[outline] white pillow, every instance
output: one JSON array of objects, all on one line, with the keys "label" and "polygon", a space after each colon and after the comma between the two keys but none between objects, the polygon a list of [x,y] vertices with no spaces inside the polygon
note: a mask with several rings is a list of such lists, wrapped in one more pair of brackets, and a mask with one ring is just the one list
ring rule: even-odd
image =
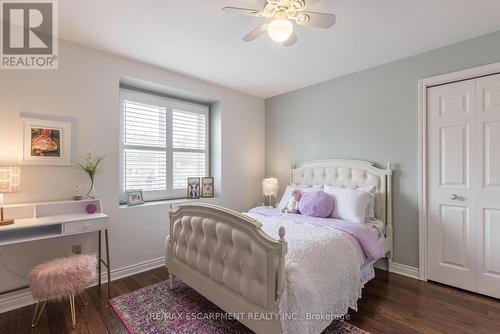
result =
[{"label": "white pillow", "polygon": [[370,199],[368,193],[364,191],[355,189],[343,188],[325,185],[324,191],[334,198],[334,209],[332,213],[332,217],[357,223],[364,223],[366,212]]},{"label": "white pillow", "polygon": [[376,186],[369,186],[367,187],[358,187],[357,189],[365,192],[368,193],[368,194],[370,198],[366,212],[366,218],[375,218],[375,202],[376,190]]},{"label": "white pillow", "polygon": [[297,185],[291,184],[293,185],[288,185],[277,207],[280,211],[289,203],[292,198],[292,192],[297,189],[299,189],[304,192],[312,191],[317,190],[321,190],[322,186],[300,185],[301,184]]}]

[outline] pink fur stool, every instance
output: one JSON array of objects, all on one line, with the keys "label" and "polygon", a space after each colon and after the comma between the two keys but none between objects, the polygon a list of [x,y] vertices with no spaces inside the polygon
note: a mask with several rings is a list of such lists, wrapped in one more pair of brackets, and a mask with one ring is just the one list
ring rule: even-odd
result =
[{"label": "pink fur stool", "polygon": [[[36,326],[44,308],[47,300],[60,299],[68,297],[69,299],[73,327],[76,327],[75,295],[79,294],[84,304],[87,305],[85,290],[97,277],[97,259],[95,255],[76,255],[67,257],[51,260],[38,265],[31,270],[30,277],[30,282],[31,292],[34,298],[37,302],[32,323],[32,327]],[[39,309],[40,302],[42,302],[41,308]]]}]

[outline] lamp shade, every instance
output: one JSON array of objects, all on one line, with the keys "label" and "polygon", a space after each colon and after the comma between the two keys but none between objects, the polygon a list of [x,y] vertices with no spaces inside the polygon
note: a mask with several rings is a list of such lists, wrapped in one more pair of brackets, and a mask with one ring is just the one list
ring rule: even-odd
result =
[{"label": "lamp shade", "polygon": [[20,191],[21,173],[21,168],[17,166],[0,166],[0,194],[18,192]]},{"label": "lamp shade", "polygon": [[275,196],[277,195],[278,187],[278,180],[275,178],[268,178],[263,180],[262,185],[263,195],[266,196]]}]

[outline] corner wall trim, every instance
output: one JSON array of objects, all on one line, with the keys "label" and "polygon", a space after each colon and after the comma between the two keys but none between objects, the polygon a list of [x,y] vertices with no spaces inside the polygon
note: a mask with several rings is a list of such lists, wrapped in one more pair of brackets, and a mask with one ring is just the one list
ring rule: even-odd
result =
[{"label": "corner wall trim", "polygon": [[[398,274],[404,276],[419,280],[420,279],[419,274],[419,269],[414,267],[398,263],[392,262],[391,261],[390,268],[390,272]],[[387,264],[385,260],[375,262],[374,267],[376,268],[387,271]]]},{"label": "corner wall trim", "polygon": [[[148,260],[135,264],[111,270],[111,276],[113,281],[149,270],[151,270],[165,265],[165,257],[164,256],[149,260]],[[32,304],[35,302],[32,297],[30,292],[28,289],[14,292],[0,297],[0,313],[2,313]],[[101,275],[103,284],[107,282],[107,276],[105,270]],[[96,283],[91,286],[97,285],[97,281]]]}]

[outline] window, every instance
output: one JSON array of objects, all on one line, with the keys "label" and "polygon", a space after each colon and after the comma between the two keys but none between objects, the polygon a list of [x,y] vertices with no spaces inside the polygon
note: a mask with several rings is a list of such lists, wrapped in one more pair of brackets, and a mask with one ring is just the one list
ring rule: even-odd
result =
[{"label": "window", "polygon": [[209,137],[208,106],[186,102],[122,88],[121,92],[121,112],[122,118],[121,141],[122,145],[121,154],[121,201],[126,201],[125,192],[129,190],[143,189],[145,201],[184,197],[186,194],[187,178],[209,176]]}]

